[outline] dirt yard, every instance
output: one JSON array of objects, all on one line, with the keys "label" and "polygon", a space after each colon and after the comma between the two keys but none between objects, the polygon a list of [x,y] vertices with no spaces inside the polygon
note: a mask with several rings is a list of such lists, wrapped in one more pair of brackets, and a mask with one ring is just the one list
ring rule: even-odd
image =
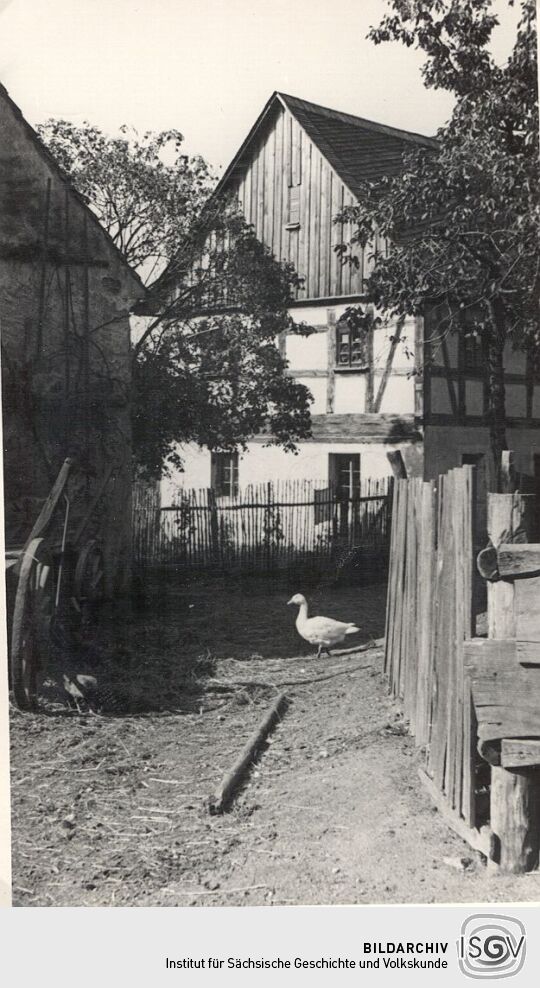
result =
[{"label": "dirt yard", "polygon": [[[540,874],[515,878],[488,875],[482,859],[450,832],[424,792],[416,774],[420,759],[397,706],[388,698],[381,672],[382,652],[376,648],[343,657],[313,659],[294,629],[294,613],[284,605],[291,591],[254,584],[236,587],[216,582],[187,589],[171,585],[162,593],[160,607],[152,597],[144,608],[102,617],[100,648],[108,651],[110,672],[101,715],[79,714],[50,697],[39,715],[11,713],[14,904],[19,905],[247,905],[513,901],[540,901]],[[206,801],[284,682],[292,703],[229,812],[210,817]],[[309,596],[316,612],[356,622],[362,626],[361,644],[384,633],[384,586],[324,589]],[[346,672],[319,682],[297,683],[337,668]]]}]

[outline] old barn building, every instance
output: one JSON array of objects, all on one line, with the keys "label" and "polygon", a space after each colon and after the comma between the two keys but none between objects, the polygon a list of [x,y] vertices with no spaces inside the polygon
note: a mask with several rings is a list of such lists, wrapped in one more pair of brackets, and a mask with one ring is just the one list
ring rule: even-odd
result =
[{"label": "old barn building", "polygon": [[[343,316],[349,307],[357,304],[366,315],[371,312],[365,286],[377,254],[385,251],[385,242],[370,243],[358,255],[358,268],[341,264],[334,248],[352,232],[333,221],[337,214],[361,196],[361,182],[399,173],[403,153],[413,145],[436,149],[434,139],[372,122],[280,93],[273,94],[225,173],[216,191],[236,194],[246,218],[278,259],[291,262],[304,280],[293,307],[293,318],[314,325],[316,332],[308,338],[292,335],[278,341],[292,374],[312,391],[313,439],[301,443],[296,458],[276,448],[264,447],[264,437],[253,437],[246,454],[214,453],[189,446],[182,450],[186,471],[163,483],[162,502],[167,503],[176,485],[214,489],[222,497],[250,483],[305,477],[323,486],[333,482],[353,494],[364,477],[379,477],[391,471],[386,453],[399,449],[410,472],[429,477],[465,462],[483,464],[488,444],[485,363],[479,343],[446,335],[436,311],[399,323],[375,319],[368,335],[351,327]],[[526,364],[525,354],[507,352],[507,380],[508,442],[516,452],[518,470],[531,474],[540,472],[540,385]]]},{"label": "old barn building", "polygon": [[107,475],[109,479],[86,534],[98,538],[104,554],[106,584],[110,592],[124,586],[129,570],[131,536],[129,507],[131,492],[130,402],[131,398],[130,310],[145,290],[83,199],[66,178],[4,88],[0,86],[0,294],[6,543],[13,547],[24,543],[65,457],[72,456],[78,467],[71,485],[70,529],[77,527]]}]

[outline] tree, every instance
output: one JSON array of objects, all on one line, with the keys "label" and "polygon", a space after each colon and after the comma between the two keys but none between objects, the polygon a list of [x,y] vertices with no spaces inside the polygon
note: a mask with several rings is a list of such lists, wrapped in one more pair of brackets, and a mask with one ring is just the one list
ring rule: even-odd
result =
[{"label": "tree", "polygon": [[85,198],[130,265],[137,269],[144,281],[148,283],[157,278],[173,255],[182,236],[186,236],[215,183],[207,163],[199,156],[188,156],[182,152],[183,135],[178,131],[148,132],[141,137],[130,127],[122,125],[119,137],[112,137],[86,121],[80,127],[62,119],[50,119],[37,128],[38,134],[79,191]]},{"label": "tree", "polygon": [[81,128],[62,120],[51,120],[39,128],[40,136],[87,201],[129,262],[148,278],[154,276],[141,311],[145,315],[133,344],[132,432],[136,462],[145,475],[156,477],[170,465],[182,468],[178,445],[192,441],[214,449],[230,450],[244,446],[251,435],[265,431],[269,441],[294,452],[296,440],[310,435],[309,390],[286,375],[286,364],[274,342],[285,331],[308,333],[307,325],[296,326],[288,312],[299,279],[290,265],[277,263],[268,249],[259,243],[234,203],[211,196],[211,171],[202,159],[181,154],[182,135],[177,131],[145,134],[142,139],[124,126],[119,138],[111,138],[87,122]]},{"label": "tree", "polygon": [[367,245],[376,229],[391,242],[386,256],[379,256],[368,288],[376,304],[396,315],[419,313],[436,305],[442,331],[481,336],[488,364],[490,444],[498,479],[502,451],[506,446],[506,426],[503,351],[508,342],[536,353],[539,346],[539,218],[538,117],[535,0],[521,0],[521,16],[512,53],[505,66],[497,66],[488,48],[496,21],[491,0],[387,0],[390,11],[369,35],[376,44],[394,40],[420,48],[428,56],[422,72],[427,86],[448,89],[457,99],[449,124],[438,132],[439,151],[419,149],[405,155],[402,175],[365,186],[363,199],[343,217],[352,220],[356,230],[350,243],[339,246],[342,257],[354,263],[355,244]]},{"label": "tree", "polygon": [[295,324],[289,312],[299,280],[291,265],[278,263],[267,248],[257,238],[232,201],[212,200],[189,239],[182,243],[167,270],[151,291],[148,309],[154,313],[135,346],[135,377],[137,404],[133,420],[134,439],[140,462],[150,475],[158,475],[165,461],[180,468],[182,463],[176,443],[195,442],[210,449],[229,450],[243,447],[251,435],[264,432],[270,442],[294,453],[296,440],[310,436],[309,390],[286,375],[286,363],[276,346],[276,338],[287,332],[307,335],[312,330],[304,324]]}]

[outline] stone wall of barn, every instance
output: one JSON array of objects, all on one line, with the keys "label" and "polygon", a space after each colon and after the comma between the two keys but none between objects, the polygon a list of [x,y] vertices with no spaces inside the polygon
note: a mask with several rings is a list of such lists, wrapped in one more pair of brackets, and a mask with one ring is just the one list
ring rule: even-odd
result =
[{"label": "stone wall of barn", "polygon": [[73,456],[80,466],[70,485],[72,531],[83,516],[111,463],[114,472],[85,537],[100,537],[105,553],[108,591],[122,590],[128,580],[131,542],[130,525],[131,468],[130,413],[131,384],[129,311],[141,291],[140,285],[80,197],[74,193],[5,92],[0,90],[0,315],[1,322],[6,542],[11,545],[23,544],[66,455]]}]

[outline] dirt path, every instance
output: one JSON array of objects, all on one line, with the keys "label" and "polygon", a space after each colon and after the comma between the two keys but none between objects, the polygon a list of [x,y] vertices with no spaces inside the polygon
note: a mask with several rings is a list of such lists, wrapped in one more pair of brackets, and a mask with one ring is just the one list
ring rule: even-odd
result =
[{"label": "dirt path", "polygon": [[[122,717],[72,715],[63,710],[50,710],[51,716],[12,714],[12,786],[15,903],[23,905],[231,905],[412,902],[540,901],[540,874],[518,878],[488,876],[481,859],[449,831],[422,789],[417,776],[418,755],[396,705],[387,696],[381,672],[382,650],[372,649],[346,660],[360,669],[325,681],[290,688],[291,706],[231,809],[220,817],[209,816],[205,802],[277,691],[273,688],[214,693],[192,684],[175,710]],[[184,657],[206,655],[213,642],[213,678],[259,678],[274,682],[328,672],[329,661],[298,655],[298,642],[283,611],[283,594],[251,600],[246,611],[246,596],[231,591],[210,602],[192,593],[158,616],[140,618],[147,630],[151,620],[160,622],[163,651],[169,655],[181,606],[189,615],[182,622]],[[365,590],[327,591],[317,601],[321,611],[369,624],[370,634],[381,633],[385,588]],[[149,662],[141,626],[137,637],[141,664]],[[256,617],[257,631],[246,620],[247,610]],[[152,668],[162,668],[155,644]],[[166,680],[169,695],[173,675]]]}]

